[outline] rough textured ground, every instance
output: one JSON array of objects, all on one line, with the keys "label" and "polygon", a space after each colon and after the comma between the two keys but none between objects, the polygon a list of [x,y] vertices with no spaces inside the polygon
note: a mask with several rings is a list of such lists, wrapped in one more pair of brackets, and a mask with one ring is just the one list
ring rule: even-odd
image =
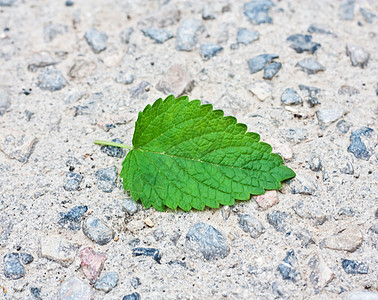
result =
[{"label": "rough textured ground", "polygon": [[[169,1],[73,1],[68,1],[0,0],[0,273],[0,299],[57,299],[63,288],[77,294],[93,294],[94,299],[119,299],[138,292],[127,299],[179,299],[344,299],[377,299],[377,138],[378,18],[366,13],[378,15],[377,1],[276,1],[270,9],[261,8],[272,18],[271,23],[253,24],[244,13],[242,1]],[[98,170],[115,166],[119,175],[122,158],[109,156],[92,143],[97,138],[109,140],[117,138],[130,145],[138,111],[169,93],[159,85],[169,67],[178,63],[189,76],[178,81],[168,78],[165,84],[174,93],[186,92],[191,99],[199,99],[236,117],[252,131],[258,132],[297,174],[297,178],[284,184],[278,195],[264,210],[254,200],[237,202],[233,207],[186,212],[145,210],[139,205],[136,214],[123,201],[128,197],[112,168],[103,181]],[[263,79],[264,70],[250,74],[247,61],[263,53],[277,54],[282,67],[272,79]],[[189,24],[189,33],[197,28],[192,51],[176,50],[178,28],[184,21],[193,18],[199,20]],[[298,53],[286,39],[292,34],[312,34],[312,41],[321,45],[314,51]],[[199,236],[201,242],[211,246],[205,249],[187,237],[190,228],[200,222],[213,226],[221,234]],[[107,293],[93,287],[102,261],[104,265],[99,278],[109,272],[118,273],[118,284]],[[160,45],[141,31],[151,27],[166,30],[174,36]],[[325,68],[314,74],[308,74],[295,64],[306,58],[316,59]],[[236,43],[238,28],[257,31],[260,37],[249,44]],[[200,44],[219,44],[223,49],[208,59],[200,54]],[[290,106],[280,100],[286,88],[293,88],[301,98]],[[321,104],[309,103],[306,91],[299,88],[300,84],[320,89],[316,97]],[[106,255],[105,262],[98,256],[86,263],[87,246]],[[138,256],[138,247],[159,249],[159,256]],[[101,219],[107,226],[96,237],[91,217]],[[306,32],[312,23],[328,32]],[[91,45],[91,27],[100,32]],[[120,32],[133,27],[129,40]],[[73,209],[78,215],[64,218],[63,214]],[[69,279],[74,276],[80,279],[76,288]],[[349,57],[346,45],[357,45],[364,50],[349,47]],[[29,263],[27,256],[20,253],[32,254],[34,260]],[[261,97],[263,87],[269,91]]]}]

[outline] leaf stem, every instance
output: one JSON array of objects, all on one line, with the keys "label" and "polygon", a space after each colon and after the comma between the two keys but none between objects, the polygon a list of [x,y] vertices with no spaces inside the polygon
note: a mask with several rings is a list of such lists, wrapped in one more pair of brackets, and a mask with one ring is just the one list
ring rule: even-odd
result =
[{"label": "leaf stem", "polygon": [[108,141],[102,140],[96,140],[95,139],[94,144],[102,145],[111,146],[122,148],[130,149],[130,150],[134,148],[131,146],[120,143]]}]

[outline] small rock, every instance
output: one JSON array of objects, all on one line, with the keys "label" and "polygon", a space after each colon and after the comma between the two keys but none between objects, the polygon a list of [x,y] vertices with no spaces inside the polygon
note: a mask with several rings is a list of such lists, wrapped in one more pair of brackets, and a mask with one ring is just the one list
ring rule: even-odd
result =
[{"label": "small rock", "polygon": [[139,293],[135,292],[134,293],[124,296],[122,300],[140,300],[141,298]]},{"label": "small rock", "polygon": [[310,205],[310,203],[300,200],[292,207],[295,212],[299,217],[308,219],[313,220],[314,220],[314,226],[318,226],[323,224],[326,222],[327,218],[326,214],[324,213],[323,209],[315,207],[313,206],[315,205]]},{"label": "small rock", "polygon": [[136,289],[140,284],[141,286],[141,282],[139,278],[137,277],[133,277],[130,282],[133,288]]},{"label": "small rock", "polygon": [[320,158],[315,156],[312,156],[309,161],[309,166],[312,171],[317,172],[321,170],[322,168],[322,163]]},{"label": "small rock", "polygon": [[[135,78],[133,74],[126,72],[121,71],[114,79],[117,83],[123,84],[127,85],[128,84],[134,83],[133,82]],[[119,147],[118,149],[120,149]]]},{"label": "small rock", "polygon": [[186,247],[198,253],[201,253],[206,260],[211,260],[219,258],[224,258],[228,256],[230,252],[230,249],[227,243],[226,239],[222,233],[221,233],[213,227],[204,223],[200,222],[192,226],[186,236]]},{"label": "small rock", "polygon": [[281,102],[285,105],[297,105],[303,103],[303,101],[302,99],[295,90],[291,88],[288,88],[282,93],[281,98]]},{"label": "small rock", "polygon": [[154,223],[153,222],[150,218],[146,218],[144,221],[144,225],[145,224],[149,227],[151,228],[154,227]]},{"label": "small rock", "polygon": [[360,11],[364,19],[367,23],[372,24],[374,20],[376,17],[377,16],[368,10],[364,8],[360,8]]},{"label": "small rock", "polygon": [[298,174],[290,183],[290,192],[293,194],[314,195],[317,189],[317,185],[316,182],[313,177],[306,175],[302,174]]},{"label": "small rock", "polygon": [[203,23],[199,20],[195,19],[185,19],[180,25],[177,30],[176,39],[176,49],[180,51],[191,51],[197,46],[198,42],[198,35],[205,30]]},{"label": "small rock", "polygon": [[32,261],[33,263],[34,258],[31,254],[27,253],[20,253],[20,257],[22,264],[26,265],[31,263]]},{"label": "small rock", "polygon": [[103,222],[97,218],[93,217],[89,217],[84,220],[82,225],[83,233],[90,239],[96,243],[100,245],[104,245],[108,243],[113,239],[115,234],[114,231]]},{"label": "small rock", "polygon": [[170,240],[176,245],[178,240],[180,239],[181,235],[181,233],[179,229],[178,231],[174,231],[170,237]]},{"label": "small rock", "polygon": [[82,181],[83,177],[83,176],[77,173],[71,172],[67,172],[66,175],[66,182],[63,187],[66,191],[75,191],[79,189],[81,181]]},{"label": "small rock", "polygon": [[97,54],[105,50],[106,50],[108,37],[106,34],[95,29],[91,28],[85,34],[85,38],[88,44],[92,49],[93,52]]},{"label": "small rock", "polygon": [[75,299],[80,300],[90,300],[94,298],[93,292],[90,286],[86,284],[76,277],[72,277],[63,282],[63,283],[60,288],[58,295],[58,299],[61,300],[71,300]]},{"label": "small rock", "polygon": [[57,35],[61,35],[67,33],[68,29],[67,26],[60,24],[56,24],[50,23],[46,25],[45,25],[43,29],[43,31],[44,41],[47,43],[51,42]]},{"label": "small rock", "polygon": [[134,31],[134,29],[132,28],[127,28],[121,31],[119,37],[120,35],[121,42],[124,44],[129,44],[130,40],[130,38],[132,34]]},{"label": "small rock", "polygon": [[349,226],[344,228],[337,232],[335,234],[324,239],[324,246],[330,249],[344,251],[353,252],[361,246],[363,240],[363,236],[361,232],[357,227],[353,226]]},{"label": "small rock", "polygon": [[265,79],[269,79],[269,80],[273,78],[278,72],[281,69],[282,65],[280,62],[274,62],[267,64],[264,68],[264,74],[263,78]]},{"label": "small rock", "polygon": [[342,259],[342,266],[344,270],[347,274],[368,274],[368,270],[369,270],[368,266],[364,263],[355,261],[354,260]]},{"label": "small rock", "polygon": [[165,235],[162,229],[158,229],[153,232],[153,236],[156,241],[158,241],[162,240],[165,236]]},{"label": "small rock", "polygon": [[173,64],[166,72],[161,79],[157,85],[156,89],[165,94],[172,94],[177,97],[190,92],[194,86],[194,82],[193,78],[189,75],[188,71],[180,64]]},{"label": "small rock", "polygon": [[301,84],[300,83],[299,88],[302,91],[306,91],[307,95],[306,95],[308,103],[309,103],[310,107],[313,107],[320,104],[320,102],[318,98],[318,94],[322,91],[320,89],[315,87],[310,86],[306,86]]},{"label": "small rock", "polygon": [[310,244],[315,244],[315,242],[312,237],[311,233],[306,229],[301,227],[296,227],[293,231],[294,235],[301,241],[302,246],[307,247],[305,248],[309,247]]},{"label": "small rock", "polygon": [[361,47],[356,45],[347,44],[346,49],[346,53],[348,57],[349,55],[352,66],[359,66],[362,68],[366,67],[368,63],[370,54]]},{"label": "small rock", "polygon": [[45,236],[40,239],[40,246],[41,256],[49,260],[56,262],[60,264],[64,267],[71,265],[75,258],[77,251],[79,247],[77,244],[73,244],[62,238],[56,235],[57,236]]},{"label": "small rock", "polygon": [[26,288],[29,284],[30,283],[23,279],[17,279],[19,280],[15,280],[13,284],[13,291],[19,293],[24,292]]},{"label": "small rock", "polygon": [[122,210],[124,211],[130,216],[134,215],[138,210],[138,207],[136,202],[131,198],[125,198],[122,203]]},{"label": "small rock", "polygon": [[362,142],[361,137],[365,137],[370,138],[373,131],[374,130],[368,127],[363,127],[359,129],[352,132],[350,137],[351,143],[349,147],[348,148],[348,152],[349,152],[353,153],[356,158],[368,161],[370,158],[372,154],[367,148],[365,144]]},{"label": "small rock", "polygon": [[287,41],[293,42],[289,46],[296,51],[298,53],[303,53],[304,51],[309,52],[313,55],[321,45],[312,41],[312,35],[295,34],[288,37]]},{"label": "small rock", "polygon": [[16,0],[0,0],[0,7],[9,7],[13,6],[16,2]]},{"label": "small rock", "polygon": [[41,289],[36,287],[32,287],[31,286],[30,291],[32,295],[35,299],[42,300],[41,295],[40,297]]},{"label": "small rock", "polygon": [[161,264],[160,259],[161,261],[161,255],[158,249],[154,248],[146,248],[138,247],[140,248],[135,248],[132,250],[132,254],[135,256],[143,256],[141,255],[147,256],[151,256],[157,263]]},{"label": "small rock", "polygon": [[299,67],[300,67],[302,71],[306,72],[309,75],[317,73],[321,71],[325,71],[325,67],[324,67],[316,60],[311,58],[307,58],[300,61],[294,66]]},{"label": "small rock", "polygon": [[66,0],[68,1],[65,1],[65,5],[68,7],[70,7],[74,5],[74,2],[70,0]]},{"label": "small rock", "polygon": [[274,190],[270,191],[266,191],[264,195],[260,195],[253,197],[261,210],[266,210],[271,207],[272,207],[278,203],[279,203],[279,200],[277,192]]},{"label": "small rock", "polygon": [[150,38],[154,40],[156,43],[161,44],[170,39],[173,38],[173,34],[170,32],[164,29],[159,29],[151,27],[152,28],[142,29],[142,31],[145,36]]},{"label": "small rock", "polygon": [[98,280],[97,281],[94,287],[98,290],[101,290],[107,293],[110,291],[117,285],[118,281],[118,273],[116,272],[109,272],[105,274]]},{"label": "small rock", "polygon": [[275,59],[279,57],[279,56],[275,54],[261,54],[249,60],[248,61],[248,66],[251,74],[253,74],[263,69],[267,64],[272,62],[274,58]]},{"label": "small rock", "polygon": [[340,169],[340,172],[344,174],[351,175],[355,174],[354,173],[354,169],[353,165],[349,162],[348,161],[346,167]]},{"label": "small rock", "polygon": [[271,98],[272,96],[273,87],[273,83],[262,80],[260,81],[255,81],[251,86],[249,89],[250,92],[257,97],[260,101],[264,101]]},{"label": "small rock", "polygon": [[10,105],[11,107],[11,102],[8,90],[0,87],[0,116],[2,116],[5,112],[9,111]]},{"label": "small rock", "polygon": [[378,293],[374,292],[366,291],[354,291],[346,294],[346,300],[377,300],[378,298]]},{"label": "small rock", "polygon": [[287,140],[293,143],[299,143],[302,141],[307,139],[308,133],[307,135],[307,130],[302,128],[297,128],[299,129],[290,129],[285,132],[286,138]]},{"label": "small rock", "polygon": [[3,259],[4,263],[4,274],[6,278],[9,278],[14,280],[19,279],[25,276],[25,270],[21,263],[20,262],[18,253],[9,253],[5,255]]},{"label": "small rock", "polygon": [[309,33],[326,34],[332,35],[336,37],[337,36],[333,33],[327,30],[323,25],[317,24],[311,24],[308,29],[307,32]]},{"label": "small rock", "polygon": [[268,212],[267,217],[268,223],[273,226],[276,231],[280,232],[284,232],[286,231],[288,226],[287,224],[287,220],[289,216],[287,213],[279,211],[273,211],[269,213]]},{"label": "small rock", "polygon": [[79,255],[81,262],[81,267],[86,277],[93,283],[95,283],[97,279],[103,268],[105,262],[107,258],[105,254],[106,253],[96,252],[91,248],[90,247],[86,247],[86,248],[81,249]]},{"label": "small rock", "polygon": [[207,20],[211,20],[216,19],[216,16],[212,6],[209,4],[205,4],[202,10],[202,19]]},{"label": "small rock", "polygon": [[231,207],[229,206],[223,206],[221,212],[222,216],[225,221],[228,220],[231,214]]},{"label": "small rock", "polygon": [[257,238],[266,231],[265,230],[265,229],[260,221],[256,218],[250,215],[246,214],[239,214],[238,217],[238,222],[243,231],[250,234],[251,237],[256,239]]},{"label": "small rock", "polygon": [[41,71],[38,77],[38,81],[37,86],[43,90],[49,91],[52,92],[60,90],[65,86],[67,82],[65,78],[63,76],[60,70],[57,69],[53,67],[47,67]]},{"label": "small rock", "polygon": [[357,89],[351,86],[347,85],[343,85],[339,88],[338,93],[340,95],[348,95],[350,96],[360,94],[360,91]]},{"label": "small rock", "polygon": [[243,9],[244,7],[244,13],[247,17],[250,22],[258,25],[264,23],[272,23],[272,18],[268,15],[270,8],[274,6],[273,2],[269,0],[255,0],[244,4]]},{"label": "small rock", "polygon": [[237,34],[237,43],[246,45],[250,44],[255,41],[259,39],[259,33],[255,31],[244,28],[239,28]]},{"label": "small rock", "polygon": [[350,124],[348,123],[344,120],[340,120],[336,125],[337,129],[342,133],[346,133],[348,132],[350,128]]},{"label": "small rock", "polygon": [[293,265],[297,264],[297,259],[294,253],[294,250],[289,250],[291,251],[288,251],[286,256],[282,263],[278,266],[278,270],[281,274],[283,279],[285,280],[289,280],[295,283],[296,281],[301,279],[301,276],[299,272],[297,272]]},{"label": "small rock", "polygon": [[332,271],[327,265],[322,257],[316,254],[312,255],[314,256],[311,256],[308,262],[308,266],[309,266],[311,272],[309,276],[310,281],[312,284],[314,288],[315,294],[319,294],[328,283],[333,279],[335,275]]},{"label": "small rock", "polygon": [[200,53],[201,57],[205,60],[209,60],[212,56],[213,57],[219,52],[223,50],[223,47],[215,44],[201,44],[200,47]]},{"label": "small rock", "polygon": [[340,4],[338,12],[339,18],[341,20],[348,20],[352,21],[354,18],[354,10],[355,0],[345,0]]},{"label": "small rock", "polygon": [[95,174],[99,188],[104,192],[108,193],[112,192],[116,185],[115,183],[117,178],[117,170],[115,166],[111,166],[113,167],[99,169]]},{"label": "small rock", "polygon": [[[116,157],[123,158],[125,155],[125,150],[119,147],[111,146],[103,145],[105,146],[101,146],[100,150],[104,153],[111,157]],[[116,138],[117,139],[112,139],[112,142],[123,144],[123,143],[120,139]]]},{"label": "small rock", "polygon": [[130,90],[130,94],[132,98],[146,99],[147,98],[146,93],[147,92],[150,90],[150,83],[146,81],[142,81],[140,84],[134,87]]},{"label": "small rock", "polygon": [[60,217],[62,217],[58,220],[58,224],[62,227],[67,228],[73,231],[77,231],[81,229],[81,222],[84,214],[87,212],[88,208],[87,206],[78,206],[74,207],[69,211],[65,213],[63,212],[59,212]]},{"label": "small rock", "polygon": [[321,125],[327,126],[336,121],[344,115],[345,113],[344,109],[340,108],[333,108],[329,109],[321,109],[315,112],[319,123]]}]

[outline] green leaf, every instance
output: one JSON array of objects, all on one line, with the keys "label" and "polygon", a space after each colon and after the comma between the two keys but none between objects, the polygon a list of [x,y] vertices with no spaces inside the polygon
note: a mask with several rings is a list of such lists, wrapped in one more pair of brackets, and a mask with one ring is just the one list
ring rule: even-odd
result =
[{"label": "green leaf", "polygon": [[133,138],[133,149],[129,151],[123,163],[123,167],[120,175],[123,179],[124,188],[130,191],[131,197],[135,200],[139,199],[147,209],[151,206],[162,212],[166,206],[172,209],[180,208],[188,212],[192,208],[202,210],[207,206],[215,209],[221,205],[233,205],[235,199],[246,200],[252,195],[264,194],[266,190],[273,190],[281,188],[281,181],[294,177],[295,173],[289,168],[283,165],[283,160],[279,155],[271,153],[272,149],[270,145],[259,141],[260,137],[257,133],[247,132],[247,126],[237,122],[236,118],[229,116],[225,118],[222,110],[214,110],[211,104],[202,105],[199,100],[189,101],[187,95],[176,99],[172,94],[164,100],[159,99],[152,105],[147,105],[143,111],[139,113]]}]

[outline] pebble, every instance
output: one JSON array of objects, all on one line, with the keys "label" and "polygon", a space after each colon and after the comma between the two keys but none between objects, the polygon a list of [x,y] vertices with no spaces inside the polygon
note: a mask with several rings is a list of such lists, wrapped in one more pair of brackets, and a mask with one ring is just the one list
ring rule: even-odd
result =
[{"label": "pebble", "polygon": [[11,233],[13,228],[13,224],[11,220],[7,215],[3,214],[0,211],[0,247],[4,247],[7,245],[8,239]]},{"label": "pebble", "polygon": [[355,174],[354,173],[354,168],[352,164],[353,163],[347,162],[346,166],[345,167],[340,169],[340,172],[344,174],[351,175]]},{"label": "pebble", "polygon": [[105,254],[106,253],[97,252],[92,249],[93,248],[87,247],[82,249],[81,248],[79,255],[81,262],[80,266],[83,271],[83,272],[88,279],[93,283],[95,283],[103,268],[105,262],[107,258]]},{"label": "pebble", "polygon": [[292,207],[295,212],[299,217],[308,219],[313,220],[314,220],[314,226],[318,226],[323,224],[327,221],[327,217],[323,209],[319,209],[315,207],[310,205],[309,202],[305,202],[301,200],[300,200]]},{"label": "pebble", "polygon": [[247,17],[250,22],[258,25],[264,23],[272,23],[272,19],[269,15],[269,12],[270,8],[274,6],[274,3],[270,0],[255,0],[244,4],[243,9],[244,7],[244,13]]},{"label": "pebble", "polygon": [[142,29],[142,31],[145,36],[150,38],[154,40],[156,43],[161,44],[170,39],[173,38],[173,34],[170,32],[164,29],[159,29],[151,27],[152,28]]},{"label": "pebble", "polygon": [[259,39],[259,33],[255,31],[244,28],[239,28],[237,34],[237,43],[246,45],[250,44],[255,41]]},{"label": "pebble", "polygon": [[346,300],[377,300],[378,298],[378,293],[369,291],[353,291],[346,294]]},{"label": "pebble", "polygon": [[288,250],[287,254],[282,263],[278,266],[278,270],[281,274],[283,279],[285,280],[289,280],[295,283],[296,281],[301,279],[301,276],[299,272],[297,272],[293,265],[297,265],[297,259],[295,255],[294,250]]},{"label": "pebble", "polygon": [[216,19],[216,16],[212,6],[209,4],[205,4],[202,10],[202,19],[205,20],[211,20]]},{"label": "pebble", "polygon": [[351,86],[347,85],[343,85],[339,88],[338,93],[340,95],[348,95],[350,96],[360,94],[360,91],[357,89]]},{"label": "pebble", "polygon": [[191,51],[197,46],[198,42],[198,35],[205,30],[205,28],[203,24],[200,20],[196,19],[185,19],[180,25],[177,30],[176,37],[176,49],[180,51]]},{"label": "pebble", "polygon": [[19,279],[25,276],[25,269],[20,262],[18,253],[9,253],[4,256],[3,260],[4,264],[4,274],[6,278],[9,278],[15,280]]},{"label": "pebble", "polygon": [[273,62],[268,64],[267,64],[264,69],[264,74],[263,78],[265,79],[269,79],[269,80],[273,78],[278,72],[281,69],[282,65],[280,62]]},{"label": "pebble", "polygon": [[9,7],[13,6],[16,2],[16,0],[0,0],[0,7]]},{"label": "pebble", "polygon": [[147,217],[148,218],[144,219],[144,224],[145,224],[149,227],[151,228],[155,226],[154,225],[153,221],[149,218]]},{"label": "pebble", "polygon": [[337,129],[342,133],[344,133],[344,134],[348,132],[350,128],[350,124],[344,120],[340,120],[336,125]]},{"label": "pebble", "polygon": [[135,292],[134,293],[124,296],[122,300],[140,300],[141,298],[139,293]]},{"label": "pebble", "polygon": [[253,216],[246,214],[239,214],[238,217],[238,223],[241,228],[244,232],[249,233],[251,237],[255,239],[265,232],[265,228],[259,220]]},{"label": "pebble", "polygon": [[253,74],[263,69],[267,64],[272,62],[274,58],[275,59],[279,57],[279,56],[275,54],[261,54],[249,60],[248,61],[248,65],[250,73]]},{"label": "pebble", "polygon": [[360,11],[364,19],[367,23],[372,24],[374,20],[376,17],[377,16],[368,10],[364,8],[360,8]]},{"label": "pebble", "polygon": [[68,29],[67,26],[60,24],[48,23],[48,24],[44,26],[43,31],[44,41],[47,43],[51,42],[57,35],[61,35],[67,33]]},{"label": "pebble", "polygon": [[143,256],[141,255],[147,256],[151,256],[157,263],[161,264],[160,259],[161,261],[161,255],[158,249],[154,248],[147,248],[137,247],[139,248],[135,248],[132,250],[132,254],[135,256]]},{"label": "pebble", "polygon": [[97,54],[105,50],[106,50],[108,37],[105,33],[99,31],[93,28],[90,28],[85,34],[85,38],[88,44],[92,49],[93,52]]},{"label": "pebble", "polygon": [[[115,82],[119,83],[120,84],[125,84],[125,85],[133,83],[135,77],[132,73],[126,72],[120,71],[117,76],[114,78]],[[119,147],[118,149],[120,149]]]},{"label": "pebble", "polygon": [[130,216],[134,215],[138,210],[138,207],[136,202],[131,198],[125,198],[122,202],[122,210],[124,211]]},{"label": "pebble", "polygon": [[308,245],[315,244],[315,242],[311,234],[307,229],[300,227],[296,227],[293,231],[294,235],[301,241],[302,246],[306,247],[306,248],[310,246]]},{"label": "pebble", "polygon": [[104,192],[108,193],[112,192],[116,185],[115,183],[117,178],[117,168],[114,166],[110,166],[112,167],[99,169],[95,174],[99,188]]},{"label": "pebble", "polygon": [[60,264],[64,267],[71,265],[75,258],[77,250],[78,250],[79,246],[68,241],[57,235],[53,235],[51,236],[45,236],[40,239],[40,247],[41,257],[42,257]]},{"label": "pebble", "polygon": [[368,274],[369,267],[368,269],[368,267],[365,263],[356,261],[354,260],[342,259],[342,266],[344,270],[347,274]]},{"label": "pebble", "polygon": [[60,218],[58,221],[58,223],[61,227],[66,228],[67,228],[73,231],[77,231],[81,229],[81,222],[84,214],[87,212],[88,208],[87,206],[77,206],[66,212],[59,212]]},{"label": "pebble", "polygon": [[356,45],[347,44],[346,49],[346,53],[350,58],[350,59],[352,66],[358,66],[362,68],[366,67],[368,63],[370,54],[361,47]]},{"label": "pebble", "polygon": [[8,90],[0,87],[0,116],[2,116],[5,112],[9,111],[10,105],[11,107],[11,102]]},{"label": "pebble", "polygon": [[91,240],[96,243],[100,245],[104,245],[108,243],[114,238],[115,232],[102,221],[100,219],[93,217],[90,216],[84,220],[82,225],[83,233]]},{"label": "pebble", "polygon": [[340,108],[331,108],[327,109],[321,109],[315,112],[319,123],[321,125],[327,126],[341,118],[345,113],[344,109]]},{"label": "pebble", "polygon": [[63,282],[63,283],[60,288],[58,295],[58,299],[61,300],[92,300],[94,296],[92,290],[90,286],[86,284],[76,277],[72,277]]},{"label": "pebble", "polygon": [[213,57],[219,52],[223,50],[223,47],[219,45],[213,44],[201,44],[200,47],[200,53],[201,57],[205,60],[209,60],[212,56]]},{"label": "pebble", "polygon": [[285,131],[285,135],[287,140],[293,143],[299,143],[302,141],[307,139],[308,135],[307,130],[303,128],[300,128],[296,129],[289,129]]},{"label": "pebble", "polygon": [[224,235],[213,227],[207,224],[201,222],[192,226],[186,236],[186,247],[198,253],[201,253],[205,260],[211,260],[219,258],[224,258],[228,256],[230,252],[230,248]]},{"label": "pebble", "polygon": [[307,58],[300,61],[294,66],[299,67],[300,67],[302,71],[306,72],[308,75],[315,74],[321,71],[325,71],[325,67],[324,67],[316,60],[311,58]]},{"label": "pebble", "polygon": [[297,176],[289,183],[290,185],[290,191],[292,194],[313,195],[314,195],[317,189],[317,185],[316,182],[312,176],[301,174],[297,174]]},{"label": "pebble", "polygon": [[306,86],[301,84],[298,86],[301,91],[306,91],[307,95],[306,95],[308,103],[309,103],[310,107],[313,107],[320,104],[320,102],[318,98],[318,94],[322,91],[320,89],[315,87],[310,86]]},{"label": "pebble", "polygon": [[77,173],[71,172],[67,172],[66,175],[66,182],[63,187],[66,191],[75,191],[79,189],[81,181],[82,181],[83,177],[82,175]]},{"label": "pebble", "polygon": [[117,284],[118,282],[118,273],[116,272],[107,272],[98,280],[94,286],[97,290],[101,290],[105,292],[106,293],[110,292]]},{"label": "pebble", "polygon": [[41,289],[36,287],[31,287],[30,290],[31,293],[34,298],[38,300],[42,300],[41,295],[40,297]]},{"label": "pebble", "polygon": [[359,129],[352,132],[350,137],[351,143],[348,148],[347,151],[353,153],[356,158],[368,161],[370,158],[372,154],[367,148],[365,144],[362,142],[361,137],[363,136],[370,139],[373,131],[374,130],[368,127],[363,127]]},{"label": "pebble", "polygon": [[68,1],[65,1],[65,5],[68,7],[70,7],[74,5],[74,2],[70,0],[66,0]]},{"label": "pebble", "polygon": [[[101,146],[100,150],[104,153],[111,157],[125,158],[125,151],[124,149],[119,147],[111,146],[103,145],[105,146]],[[113,142],[119,143],[123,144],[123,143],[120,139],[116,138],[111,140]]]},{"label": "pebble", "polygon": [[315,254],[310,257],[308,264],[310,271],[309,279],[312,284],[314,288],[315,294],[319,294],[328,283],[333,279],[335,275],[331,269],[328,266],[324,260],[320,255],[316,254]]},{"label": "pebble", "polygon": [[153,236],[156,241],[160,241],[160,240],[164,239],[165,235],[162,229],[158,228],[160,229],[158,229],[153,232]]},{"label": "pebble", "polygon": [[312,156],[309,161],[309,166],[312,171],[317,172],[322,170],[322,163],[320,158],[316,156]]},{"label": "pebble", "polygon": [[269,224],[273,226],[276,231],[280,232],[284,232],[286,231],[288,226],[287,224],[287,220],[289,216],[287,213],[279,211],[273,211],[267,214],[267,220]]},{"label": "pebble", "polygon": [[121,31],[119,36],[122,43],[125,44],[129,44],[131,36],[134,31],[134,29],[130,27],[131,28],[127,28]]},{"label": "pebble", "polygon": [[309,33],[326,34],[332,35],[336,37],[337,36],[333,33],[327,30],[323,25],[319,24],[311,24],[308,29],[307,32]]},{"label": "pebble", "polygon": [[141,282],[139,278],[137,277],[133,277],[130,281],[130,283],[135,290],[139,285],[141,285]]},{"label": "pebble", "polygon": [[194,85],[194,81],[186,69],[180,64],[174,64],[170,66],[170,67],[163,76],[159,82],[156,87],[157,90],[165,94],[172,94],[176,97],[180,96],[186,93],[188,93],[193,89]]},{"label": "pebble", "polygon": [[146,99],[147,98],[146,93],[147,92],[150,90],[150,83],[146,81],[141,81],[140,84],[134,87],[130,90],[130,94],[132,98]]},{"label": "pebble", "polygon": [[29,264],[34,261],[34,257],[31,254],[27,253],[20,253],[20,257],[22,264],[26,265]]},{"label": "pebble", "polygon": [[52,92],[60,90],[65,87],[67,83],[66,79],[63,76],[60,70],[59,70],[54,67],[48,67],[46,68],[41,70],[41,72],[39,73],[37,85],[40,89]]},{"label": "pebble", "polygon": [[295,34],[294,35],[290,35],[287,39],[287,41],[293,42],[289,46],[296,51],[298,53],[303,53],[304,51],[309,52],[313,55],[321,45],[312,41],[312,35]]},{"label": "pebble", "polygon": [[274,87],[273,83],[262,80],[258,81],[256,81],[252,83],[249,89],[250,92],[258,98],[262,102],[272,97],[273,87]]},{"label": "pebble", "polygon": [[363,236],[360,230],[355,226],[351,225],[343,228],[337,232],[333,235],[325,238],[323,242],[325,247],[331,249],[335,250],[353,252],[361,246],[363,240]]},{"label": "pebble", "polygon": [[355,0],[345,0],[340,4],[338,12],[339,18],[341,20],[347,20],[352,21],[354,18],[354,10]]},{"label": "pebble", "polygon": [[303,102],[302,98],[299,95],[295,90],[291,88],[288,88],[282,93],[281,98],[281,102],[285,105],[295,105],[302,104]]},{"label": "pebble", "polygon": [[253,197],[256,202],[261,210],[266,210],[270,208],[279,203],[279,199],[278,196],[277,191],[273,190],[269,191],[267,190],[264,195],[260,195]]}]

